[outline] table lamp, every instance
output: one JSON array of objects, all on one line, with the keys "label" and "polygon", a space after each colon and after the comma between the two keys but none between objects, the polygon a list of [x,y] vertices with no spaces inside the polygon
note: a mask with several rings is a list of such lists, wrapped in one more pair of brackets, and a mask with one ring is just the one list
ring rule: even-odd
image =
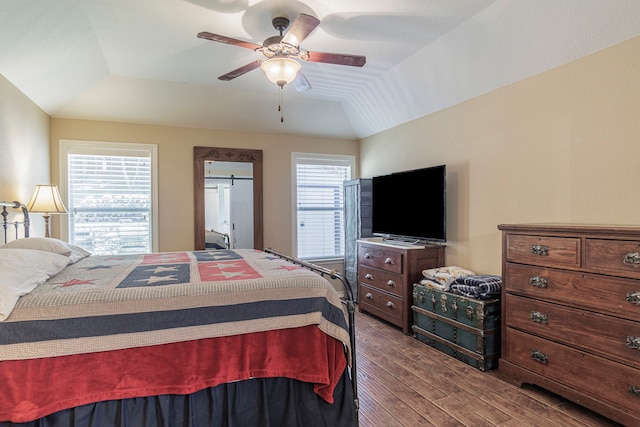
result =
[{"label": "table lamp", "polygon": [[29,212],[36,213],[42,213],[45,221],[45,237],[50,237],[49,223],[50,215],[55,214],[68,213],[61,199],[57,186],[53,185],[36,185],[34,192],[29,202],[26,207]]}]

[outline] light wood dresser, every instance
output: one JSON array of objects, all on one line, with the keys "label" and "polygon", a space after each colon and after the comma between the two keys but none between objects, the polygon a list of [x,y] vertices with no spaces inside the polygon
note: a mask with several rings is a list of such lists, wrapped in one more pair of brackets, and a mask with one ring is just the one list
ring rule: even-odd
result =
[{"label": "light wood dresser", "polygon": [[534,384],[565,397],[625,425],[640,425],[640,228],[561,225],[522,225],[498,225],[503,237],[502,348],[498,371],[505,380],[518,385],[525,383]]},{"label": "light wood dresser", "polygon": [[422,279],[422,270],[440,267],[444,264],[444,246],[438,245],[412,246],[398,246],[373,241],[359,240],[358,245],[358,291],[359,297],[358,306],[360,311],[368,312],[401,328],[406,335],[412,333],[413,315],[411,308],[412,303],[413,285]]}]

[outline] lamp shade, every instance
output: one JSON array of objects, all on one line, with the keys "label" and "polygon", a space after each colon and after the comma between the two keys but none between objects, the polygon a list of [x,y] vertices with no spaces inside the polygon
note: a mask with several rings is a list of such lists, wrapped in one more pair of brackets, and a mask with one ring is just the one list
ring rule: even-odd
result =
[{"label": "lamp shade", "polygon": [[57,186],[53,185],[36,185],[34,192],[26,207],[29,212],[50,214],[59,213],[68,213],[61,199]]},{"label": "lamp shade", "polygon": [[298,61],[284,57],[274,57],[269,59],[261,64],[261,68],[264,72],[269,80],[281,87],[295,79],[296,76],[301,67],[300,63]]}]

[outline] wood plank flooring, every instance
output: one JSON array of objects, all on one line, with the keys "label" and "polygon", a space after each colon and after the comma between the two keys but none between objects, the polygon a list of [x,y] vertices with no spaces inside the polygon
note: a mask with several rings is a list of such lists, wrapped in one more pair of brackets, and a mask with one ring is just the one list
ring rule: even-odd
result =
[{"label": "wood plank flooring", "polygon": [[429,426],[460,426],[479,427],[486,426],[517,427],[526,426],[563,427],[618,427],[619,425],[588,410],[541,389],[532,386],[516,387],[499,379],[495,370],[483,372],[434,349],[412,337],[405,335],[398,329],[374,317],[356,310],[356,321],[358,386],[360,427]]}]

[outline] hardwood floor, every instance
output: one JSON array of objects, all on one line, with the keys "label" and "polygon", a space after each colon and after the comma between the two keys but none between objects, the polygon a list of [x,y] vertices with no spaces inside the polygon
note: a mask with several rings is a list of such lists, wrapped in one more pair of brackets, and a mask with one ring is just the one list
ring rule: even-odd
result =
[{"label": "hardwood floor", "polygon": [[594,427],[598,426],[615,427],[620,425],[559,397],[533,386],[516,387],[499,379],[496,371],[483,372],[434,349],[412,337],[403,334],[401,330],[369,315],[356,311],[357,362],[360,427],[424,426],[467,426],[471,427],[492,426],[512,427],[520,426]]}]

